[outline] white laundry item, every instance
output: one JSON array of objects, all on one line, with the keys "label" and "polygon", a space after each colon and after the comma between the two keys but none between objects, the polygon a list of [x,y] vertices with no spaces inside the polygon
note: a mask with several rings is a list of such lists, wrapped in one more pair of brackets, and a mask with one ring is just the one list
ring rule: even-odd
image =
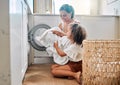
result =
[{"label": "white laundry item", "polygon": [[64,57],[59,56],[54,47],[48,47],[46,50],[50,56],[54,56],[53,57],[54,62],[60,65],[64,65],[69,61],[68,56],[64,56]]},{"label": "white laundry item", "polygon": [[58,35],[52,33],[52,30],[62,31],[61,30],[59,27],[53,27],[53,28],[46,30],[41,36],[37,36],[36,35],[35,40],[41,44],[42,45],[46,47],[54,46],[53,45],[53,43],[59,39],[60,37],[61,36],[56,36]]},{"label": "white laundry item", "polygon": [[[60,65],[66,65],[64,64],[68,63],[69,60],[68,55],[63,57],[62,57],[59,55],[58,54],[56,50],[52,45],[50,48],[49,46],[46,50],[50,56],[53,56],[54,62]],[[68,36],[64,36],[58,39],[58,46],[63,50],[69,47],[71,44],[70,40],[66,37]]]},{"label": "white laundry item", "polygon": [[59,41],[58,42],[59,47],[63,50],[67,48],[69,45],[70,47],[71,42],[70,41],[67,37],[68,36],[62,36],[64,37],[57,36],[57,35],[52,33],[52,30],[56,30],[62,32],[62,30],[58,27],[54,27],[44,32],[41,36],[38,36],[34,39],[42,45],[46,47],[46,50],[50,56],[53,56],[54,62],[58,64],[63,65],[67,63],[69,61],[68,56],[64,56],[64,57],[59,56],[57,52],[56,51],[56,50],[53,45],[55,41]]}]

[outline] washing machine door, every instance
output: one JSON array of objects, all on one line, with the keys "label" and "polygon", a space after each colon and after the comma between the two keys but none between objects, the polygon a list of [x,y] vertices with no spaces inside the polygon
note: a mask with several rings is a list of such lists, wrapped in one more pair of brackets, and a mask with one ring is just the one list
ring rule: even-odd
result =
[{"label": "washing machine door", "polygon": [[35,40],[36,35],[37,36],[40,36],[42,33],[48,29],[52,28],[51,27],[45,24],[40,24],[35,26],[29,31],[28,36],[28,40],[32,47],[37,50],[40,51],[45,51],[47,49],[45,47],[40,44],[40,43]]}]

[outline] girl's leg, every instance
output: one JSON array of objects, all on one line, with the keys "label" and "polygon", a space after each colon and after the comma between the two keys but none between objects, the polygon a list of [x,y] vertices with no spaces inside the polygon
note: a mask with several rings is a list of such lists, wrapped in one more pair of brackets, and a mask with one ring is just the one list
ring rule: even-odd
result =
[{"label": "girl's leg", "polygon": [[51,68],[52,70],[55,69],[55,68],[61,66],[58,64],[55,64],[51,65]]},{"label": "girl's leg", "polygon": [[58,77],[65,77],[66,76],[75,78],[78,82],[79,84],[80,82],[80,80],[81,72],[72,72],[71,68],[67,65],[63,65],[63,66],[56,67],[56,68],[52,70],[52,72],[53,76]]},{"label": "girl's leg", "polygon": [[70,67],[67,66],[64,68],[65,65],[63,66],[64,65],[54,64],[50,66],[52,67],[51,68],[52,70],[59,69],[63,69],[69,70],[67,69],[71,70]]}]

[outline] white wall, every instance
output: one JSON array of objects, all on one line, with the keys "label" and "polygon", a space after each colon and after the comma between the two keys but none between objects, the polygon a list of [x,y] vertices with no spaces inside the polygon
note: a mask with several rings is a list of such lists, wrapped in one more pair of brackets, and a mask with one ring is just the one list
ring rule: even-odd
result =
[{"label": "white wall", "polygon": [[0,3],[0,11],[1,9],[0,16],[0,85],[10,85],[10,43],[9,28],[9,9],[8,11],[9,5],[8,0],[1,0]]},{"label": "white wall", "polygon": [[104,0],[100,0],[100,12],[98,12],[102,15],[114,15],[119,16],[120,14],[120,0],[109,0],[110,1],[114,1],[110,3],[108,3],[108,0]]},{"label": "white wall", "polygon": [[[76,18],[81,22],[81,26],[82,24],[86,29],[88,33],[88,39],[117,39],[118,37],[118,25],[119,27],[118,21],[119,23],[118,19],[119,19],[118,17],[110,16],[78,16],[80,15],[76,16]],[[47,24],[52,27],[55,26],[57,26],[60,22],[61,21],[59,16],[58,15],[54,16],[50,15],[46,16],[48,15],[40,15],[42,16],[38,15],[35,15],[34,18],[34,26],[38,24],[43,23]]]},{"label": "white wall", "polygon": [[86,28],[88,35],[88,39],[107,39],[105,40],[110,39],[118,39],[118,25],[119,27],[118,21],[118,17],[110,16],[82,16],[80,19],[79,15],[77,18],[81,21],[81,25],[82,25]]}]

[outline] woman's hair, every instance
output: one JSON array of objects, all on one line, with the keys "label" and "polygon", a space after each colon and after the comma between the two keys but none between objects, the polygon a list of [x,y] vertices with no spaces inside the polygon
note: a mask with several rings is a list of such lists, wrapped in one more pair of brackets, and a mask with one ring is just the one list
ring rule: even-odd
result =
[{"label": "woman's hair", "polygon": [[86,31],[82,26],[81,27],[79,23],[72,23],[71,25],[70,23],[71,29],[71,35],[73,39],[76,44],[81,45],[83,40],[86,39],[87,33],[86,35]]},{"label": "woman's hair", "polygon": [[72,6],[67,4],[63,4],[60,8],[59,11],[66,11],[68,13],[72,13],[71,16],[71,18],[74,18],[74,8]]}]

